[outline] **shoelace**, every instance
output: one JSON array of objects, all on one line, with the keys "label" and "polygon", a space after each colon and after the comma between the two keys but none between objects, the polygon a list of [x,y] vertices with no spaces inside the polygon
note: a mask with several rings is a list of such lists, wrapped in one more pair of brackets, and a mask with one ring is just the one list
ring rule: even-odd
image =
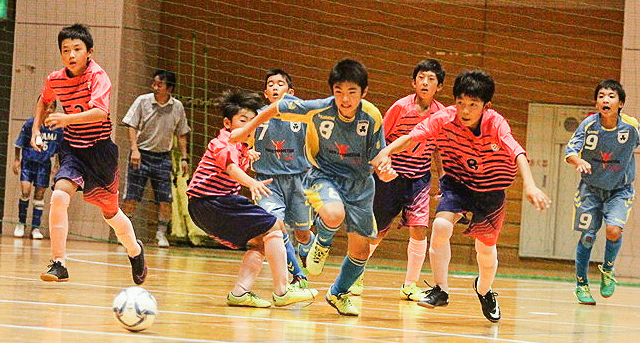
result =
[{"label": "shoelace", "polygon": [[58,261],[56,261],[50,260],[51,264],[48,265],[47,268],[51,268],[55,266],[55,265],[59,265],[62,266],[62,263]]},{"label": "shoelace", "polygon": [[578,292],[584,295],[586,294],[590,294],[590,290],[588,285],[583,285],[578,287]]},{"label": "shoelace", "polygon": [[314,254],[313,259],[314,263],[319,263],[320,259],[324,256],[327,250],[327,249],[322,248],[319,246],[317,246],[315,251]]},{"label": "shoelace", "polygon": [[609,286],[610,285],[612,281],[616,284],[618,284],[617,280],[614,278],[613,273],[612,271],[605,271],[602,266],[603,265],[598,265],[598,267],[601,273],[603,274],[604,278],[604,282],[606,286]]}]

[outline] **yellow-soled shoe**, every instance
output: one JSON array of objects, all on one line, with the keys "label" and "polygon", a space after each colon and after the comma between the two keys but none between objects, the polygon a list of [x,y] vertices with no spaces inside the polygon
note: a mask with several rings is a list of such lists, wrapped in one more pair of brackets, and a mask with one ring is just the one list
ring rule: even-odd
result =
[{"label": "yellow-soled shoe", "polygon": [[322,246],[318,242],[318,237],[316,237],[310,249],[306,259],[306,267],[310,275],[316,276],[321,274],[324,267],[325,262],[331,248]]},{"label": "yellow-soled shoe", "polygon": [[350,298],[349,294],[344,294],[332,295],[330,289],[326,294],[325,298],[328,303],[337,310],[339,314],[343,315],[352,316],[359,316],[359,311],[353,303]]},{"label": "yellow-soled shoe", "polygon": [[399,298],[403,300],[419,301],[421,299],[426,296],[426,292],[417,286],[415,282],[412,282],[410,285],[401,287],[400,291],[399,292]]},{"label": "yellow-soled shoe", "polygon": [[258,308],[267,308],[272,306],[270,302],[260,298],[253,292],[247,292],[240,296],[236,296],[229,292],[227,296],[227,305],[230,306],[253,307]]},{"label": "yellow-soled shoe", "polygon": [[279,296],[274,293],[272,294],[274,306],[285,306],[293,303],[311,300],[318,294],[317,290],[313,289],[302,289],[288,284],[285,295]]}]

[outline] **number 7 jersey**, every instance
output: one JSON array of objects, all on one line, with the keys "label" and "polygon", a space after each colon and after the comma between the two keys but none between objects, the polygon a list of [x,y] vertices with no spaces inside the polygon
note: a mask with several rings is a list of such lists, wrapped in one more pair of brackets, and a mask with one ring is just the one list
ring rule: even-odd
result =
[{"label": "number 7 jersey", "polygon": [[382,127],[382,117],[378,109],[368,101],[362,99],[354,117],[348,119],[341,116],[335,103],[334,97],[323,99],[304,101],[290,95],[285,95],[278,103],[277,109],[280,118],[287,121],[299,121],[307,124],[306,142],[307,156],[312,164],[325,174],[347,178],[364,178],[371,175],[372,169],[369,163],[386,144]]},{"label": "number 7 jersey", "polygon": [[580,124],[567,144],[565,152],[565,159],[572,155],[577,155],[591,165],[591,174],[582,173],[582,178],[588,185],[607,190],[611,190],[621,188],[633,182],[635,178],[635,162],[634,151],[639,145],[638,121],[634,118],[625,114],[619,114],[615,129],[605,129],[601,124],[599,112],[586,118]]}]

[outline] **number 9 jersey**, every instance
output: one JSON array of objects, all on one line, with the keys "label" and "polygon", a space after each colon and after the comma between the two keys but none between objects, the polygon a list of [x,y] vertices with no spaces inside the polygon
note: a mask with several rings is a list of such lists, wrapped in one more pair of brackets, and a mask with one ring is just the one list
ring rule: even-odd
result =
[{"label": "number 9 jersey", "polygon": [[582,173],[581,178],[587,185],[606,190],[618,189],[632,183],[635,178],[635,162],[634,151],[639,145],[638,121],[634,118],[623,113],[619,114],[615,129],[606,129],[601,125],[600,112],[583,119],[566,146],[565,159],[572,155],[576,155],[591,164],[591,174]]}]

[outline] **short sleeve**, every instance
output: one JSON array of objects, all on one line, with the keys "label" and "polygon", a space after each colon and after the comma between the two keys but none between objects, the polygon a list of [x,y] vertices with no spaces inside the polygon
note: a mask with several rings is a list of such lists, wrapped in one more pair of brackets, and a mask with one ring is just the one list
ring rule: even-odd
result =
[{"label": "short sleeve", "polygon": [[582,121],[570,139],[565,149],[565,159],[572,155],[577,155],[579,156],[584,144],[586,122],[590,117]]},{"label": "short sleeve", "polygon": [[180,119],[177,126],[176,127],[175,131],[175,135],[180,136],[184,135],[190,132],[191,130],[188,124],[186,116],[183,105],[181,103],[177,103],[178,108],[177,109],[178,112],[180,116]]},{"label": "short sleeve", "polygon": [[135,129],[139,129],[140,120],[141,116],[141,100],[142,96],[139,96],[130,107],[123,119],[123,123]]},{"label": "short sleeve", "polygon": [[522,147],[515,139],[512,134],[510,127],[508,123],[504,118],[497,123],[497,131],[498,137],[502,145],[509,153],[514,160],[518,155],[522,154],[526,154],[525,150]]},{"label": "short sleeve", "polygon": [[27,137],[27,131],[32,131],[27,127],[29,124],[29,122],[26,122],[22,127],[20,132],[15,143],[15,147],[19,148],[23,148],[27,146],[26,145],[30,143],[30,141],[31,137]]},{"label": "short sleeve", "polygon": [[99,108],[109,114],[109,102],[111,86],[111,82],[108,76],[104,70],[101,70],[95,73],[94,72],[91,82],[91,99],[88,104],[90,108]]},{"label": "short sleeve", "polygon": [[47,105],[52,103],[55,99],[57,95],[56,94],[53,89],[51,85],[51,75],[49,75],[46,80],[42,90],[41,93],[41,98],[43,102],[43,103],[48,104]]}]

